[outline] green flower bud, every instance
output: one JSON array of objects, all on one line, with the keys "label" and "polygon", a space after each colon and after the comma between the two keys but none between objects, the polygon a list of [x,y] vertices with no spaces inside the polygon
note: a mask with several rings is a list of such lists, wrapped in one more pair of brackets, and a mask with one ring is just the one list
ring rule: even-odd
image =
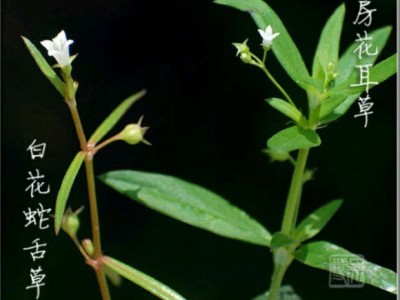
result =
[{"label": "green flower bud", "polygon": [[312,169],[306,169],[303,175],[303,181],[304,183],[313,179],[314,177],[315,171],[316,171],[315,169],[311,170]]},{"label": "green flower bud", "polygon": [[329,89],[334,87],[336,78],[337,78],[336,66],[337,65],[331,62],[329,62],[327,67],[326,74],[326,88]]},{"label": "green flower bud", "polygon": [[61,228],[69,235],[72,237],[75,237],[77,232],[79,229],[80,225],[80,221],[78,215],[81,211],[81,209],[79,209],[75,212],[72,211],[71,208],[68,208],[65,213],[63,217]]},{"label": "green flower bud", "polygon": [[243,43],[233,43],[234,47],[238,50],[236,56],[238,56],[242,53],[250,53],[250,50],[248,46],[247,45],[247,40],[248,42],[247,38]]},{"label": "green flower bud", "polygon": [[240,59],[245,63],[251,63],[252,61],[252,59],[250,55],[246,53],[241,53],[240,55]]},{"label": "green flower bud", "polygon": [[148,127],[141,127],[141,123],[143,119],[143,115],[137,124],[128,124],[118,135],[118,139],[123,140],[129,144],[134,145],[139,143],[142,142],[148,145],[152,145],[149,142],[144,139],[144,135],[145,133],[148,129]]},{"label": "green flower bud", "polygon": [[81,243],[83,248],[88,256],[93,257],[94,253],[94,247],[93,242],[89,239],[85,239],[81,241],[83,242]]},{"label": "green flower bud", "polygon": [[237,50],[236,56],[239,56],[241,60],[245,63],[252,63],[253,61],[249,47],[247,45],[247,40],[248,42],[247,38],[243,43],[233,43],[234,46]]},{"label": "green flower bud", "polygon": [[274,161],[278,161],[282,162],[287,160],[290,159],[290,155],[289,152],[279,150],[269,149],[271,148],[264,150],[263,151],[263,152],[269,155],[271,159],[272,163]]}]

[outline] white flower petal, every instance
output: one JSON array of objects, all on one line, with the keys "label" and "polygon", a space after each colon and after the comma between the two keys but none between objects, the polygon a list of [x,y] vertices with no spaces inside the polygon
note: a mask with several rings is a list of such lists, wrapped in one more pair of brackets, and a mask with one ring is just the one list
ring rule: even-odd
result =
[{"label": "white flower petal", "polygon": [[265,29],[265,30],[258,29],[258,31],[260,34],[262,38],[262,45],[268,48],[269,47],[272,45],[272,41],[281,33],[273,33],[273,30],[271,26],[269,24]]},{"label": "white flower petal", "polygon": [[46,50],[50,51],[54,49],[54,45],[52,41],[48,40],[45,40],[40,42],[42,46],[46,48]]},{"label": "white flower petal", "polygon": [[49,56],[53,56],[56,60],[60,67],[64,67],[70,64],[70,60],[69,47],[73,42],[73,40],[67,40],[67,38],[65,33],[62,29],[62,31],[60,31],[56,37],[51,40],[53,41],[47,40],[45,40],[40,43],[48,50],[48,54]]},{"label": "white flower petal", "polygon": [[62,32],[61,30],[59,34],[58,32],[58,35],[53,39],[58,41],[62,44],[64,44],[67,40],[66,35],[63,29]]},{"label": "white flower petal", "polygon": [[269,24],[265,30],[265,35],[268,36],[272,35],[272,28]]}]

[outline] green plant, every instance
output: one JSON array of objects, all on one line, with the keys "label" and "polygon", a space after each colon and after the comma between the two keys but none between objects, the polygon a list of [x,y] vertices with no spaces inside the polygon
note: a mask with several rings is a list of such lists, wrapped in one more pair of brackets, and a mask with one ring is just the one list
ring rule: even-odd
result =
[{"label": "green plant", "polygon": [[[397,273],[369,262],[336,245],[325,241],[305,242],[318,234],[341,206],[342,200],[331,201],[312,213],[301,222],[297,221],[303,185],[313,176],[312,171],[306,169],[310,149],[321,145],[321,140],[317,132],[320,126],[331,122],[343,116],[366,88],[365,86],[351,87],[358,77],[357,64],[374,64],[376,56],[369,56],[358,60],[353,53],[357,43],[352,44],[339,59],[339,43],[345,11],[344,5],[340,6],[329,19],[322,32],[310,75],[296,46],[278,16],[267,4],[260,0],[217,0],[216,3],[227,5],[250,13],[261,30],[264,51],[262,58],[257,57],[247,45],[247,41],[234,44],[242,61],[261,69],[283,95],[284,99],[274,97],[267,99],[268,104],[289,118],[294,124],[271,137],[267,143],[267,153],[275,160],[293,162],[294,169],[280,230],[273,234],[243,211],[214,193],[194,184],[166,175],[128,170],[111,171],[99,177],[104,183],[135,201],[185,223],[201,228],[222,236],[269,248],[273,254],[274,269],[269,291],[256,299],[277,300],[282,289],[281,284],[286,271],[294,260],[321,269],[344,276],[353,276],[349,265],[334,266],[329,262],[332,256],[344,256],[356,259],[362,263],[364,278],[354,278],[397,295]],[[64,36],[61,49],[48,48],[54,46],[47,43],[49,55],[55,56],[61,70],[61,78],[56,74],[33,44],[28,39],[22,38],[41,70],[63,97],[71,112],[81,147],[67,170],[57,197],[55,213],[55,230],[57,234],[61,227],[71,238],[87,262],[95,271],[103,299],[110,299],[106,278],[107,273],[112,278],[120,275],[141,286],[162,299],[184,299],[180,295],[149,276],[102,253],[93,167],[93,158],[96,152],[116,140],[124,140],[132,145],[141,142],[148,143],[144,138],[146,128],[141,126],[141,120],[136,124],[130,124],[118,134],[99,143],[133,104],[144,95],[144,90],[126,99],[109,115],[87,141],[85,136],[76,105],[75,95],[79,85],[71,77],[73,56],[58,57],[49,51],[68,49],[68,42]],[[86,239],[80,242],[76,236],[79,228],[79,213],[66,208],[66,203],[75,178],[83,163],[85,163],[92,225],[92,239]],[[307,93],[308,109],[306,115],[297,107],[296,103],[272,75],[266,65],[267,54],[272,51],[291,79]],[[397,56],[393,55],[370,68],[370,82],[382,82],[396,73]],[[384,47],[391,31],[388,26],[369,33],[380,50]],[[297,158],[292,158],[291,151],[297,151]]]},{"label": "green plant", "polygon": [[[103,300],[111,299],[106,277],[109,277],[110,281],[118,285],[122,276],[142,287],[162,299],[172,299],[179,300],[184,298],[176,292],[155,279],[111,257],[103,255],[98,214],[94,169],[93,163],[95,154],[108,144],[121,139],[132,145],[141,143],[150,144],[143,138],[148,127],[141,127],[142,117],[137,124],[129,124],[119,133],[100,143],[100,142],[134,103],[145,95],[147,91],[143,90],[127,98],[107,117],[87,141],[80,119],[75,96],[78,89],[78,84],[72,77],[72,62],[76,56],[69,57],[69,46],[73,41],[67,40],[65,32],[61,31],[52,41],[48,40],[40,42],[48,51],[48,55],[54,57],[58,64],[54,66],[61,69],[61,79],[56,73],[39,51],[27,38],[21,37],[42,72],[62,96],[70,111],[79,141],[81,149],[76,155],[66,172],[56,199],[54,219],[54,225],[56,236],[62,228],[68,234],[79,250],[88,265],[92,267],[96,275],[101,294]],[[69,208],[65,209],[69,194],[79,170],[84,162],[85,166],[92,228],[92,239],[85,239],[80,242],[77,236],[80,226],[79,215],[81,209],[74,212]]]}]

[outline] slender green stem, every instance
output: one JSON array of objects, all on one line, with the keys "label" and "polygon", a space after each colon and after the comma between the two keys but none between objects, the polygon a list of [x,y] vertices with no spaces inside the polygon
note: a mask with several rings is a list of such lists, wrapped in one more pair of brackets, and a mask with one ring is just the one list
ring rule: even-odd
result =
[{"label": "slender green stem", "polygon": [[262,62],[263,65],[265,65],[265,62],[267,54],[268,51],[265,49],[264,50]]},{"label": "slender green stem", "polygon": [[[91,220],[92,228],[92,233],[94,249],[94,254],[93,259],[98,260],[102,255],[101,242],[100,227],[98,213],[97,201],[95,185],[95,181],[93,163],[93,153],[89,152],[85,159],[85,164],[88,192],[89,199]],[[103,300],[109,300],[111,299],[108,287],[103,268],[95,269],[97,279],[100,289]]]},{"label": "slender green stem", "polygon": [[111,298],[109,290],[108,285],[103,268],[99,268],[101,269],[95,271],[101,294],[102,298],[102,300],[111,300]]},{"label": "slender green stem", "polygon": [[299,208],[304,177],[304,173],[309,152],[309,149],[299,149],[298,156],[293,174],[289,191],[287,199],[286,206],[283,219],[281,231],[286,234],[290,235],[295,227],[296,221],[297,211]]},{"label": "slender green stem", "polygon": [[89,199],[91,219],[92,223],[92,231],[94,250],[94,257],[97,258],[102,255],[101,247],[100,228],[98,214],[97,200],[96,195],[95,184],[93,164],[93,155],[89,152],[85,159],[86,174]]},{"label": "slender green stem", "polygon": [[[297,160],[295,163],[295,168],[293,173],[286,204],[286,206],[283,218],[281,231],[287,235],[291,235],[295,227],[301,198],[302,188],[304,181],[304,174],[309,152],[309,149],[299,149]],[[291,253],[294,249],[290,248],[278,249],[274,250],[274,270],[268,295],[268,300],[279,300],[279,293],[283,278],[286,271],[293,259]]]},{"label": "slender green stem", "polygon": [[77,108],[76,102],[75,100],[71,101],[70,100],[66,100],[66,102],[69,108],[73,121],[82,151],[86,151],[87,149],[87,144],[86,139],[83,128],[80,118]]},{"label": "slender green stem", "polygon": [[93,150],[94,152],[98,152],[98,151],[106,146],[111,143],[119,139],[119,135],[118,134],[108,139],[96,146],[95,146]]},{"label": "slender green stem", "polygon": [[293,101],[290,97],[277,81],[268,70],[265,66],[264,64],[261,68],[265,73],[267,76],[272,82],[279,90],[284,96],[292,106],[296,107],[296,106]]},{"label": "slender green stem", "polygon": [[263,60],[261,61],[257,56],[252,53],[250,53],[251,57],[256,61],[252,64],[262,69],[267,76],[272,82],[279,90],[281,92],[291,105],[297,108],[293,101],[290,97],[285,91],[282,87],[272,75],[268,70],[265,65],[265,62],[267,51],[264,51]]},{"label": "slender green stem", "polygon": [[287,266],[279,265],[275,265],[274,270],[273,276],[272,276],[270,289],[268,293],[268,300],[279,300],[280,286],[281,288],[282,281],[287,268]]},{"label": "slender green stem", "polygon": [[[80,118],[75,99],[75,89],[72,77],[68,74],[63,76],[67,86],[66,97],[65,101],[69,107],[82,151],[88,152],[85,161],[85,165],[89,199],[91,219],[94,250],[93,260],[96,261],[102,256],[100,233],[100,227],[99,223],[97,203],[93,165],[93,149],[89,149]],[[101,294],[103,300],[111,300],[111,298],[108,287],[103,268],[100,266],[99,268],[95,268],[95,271]],[[80,247],[78,247],[82,253]]]},{"label": "slender green stem", "polygon": [[77,236],[72,236],[70,235],[71,238],[78,249],[82,255],[85,259],[86,261],[90,261],[91,259],[87,254],[86,252],[81,245],[76,237]]}]

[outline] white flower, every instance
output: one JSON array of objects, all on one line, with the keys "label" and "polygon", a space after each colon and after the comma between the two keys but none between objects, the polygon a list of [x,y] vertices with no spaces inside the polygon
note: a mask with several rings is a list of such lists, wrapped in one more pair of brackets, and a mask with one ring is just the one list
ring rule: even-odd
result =
[{"label": "white flower", "polygon": [[272,28],[269,24],[264,31],[260,29],[258,29],[258,31],[262,38],[263,39],[262,44],[264,46],[268,48],[272,45],[273,40],[280,34],[279,32],[273,33]]},{"label": "white flower", "polygon": [[61,68],[71,64],[71,60],[69,52],[69,47],[73,42],[73,40],[67,40],[65,32],[62,30],[56,37],[51,40],[53,41],[47,40],[41,41],[40,43],[47,49],[48,53],[49,56],[53,56],[54,57]]}]

